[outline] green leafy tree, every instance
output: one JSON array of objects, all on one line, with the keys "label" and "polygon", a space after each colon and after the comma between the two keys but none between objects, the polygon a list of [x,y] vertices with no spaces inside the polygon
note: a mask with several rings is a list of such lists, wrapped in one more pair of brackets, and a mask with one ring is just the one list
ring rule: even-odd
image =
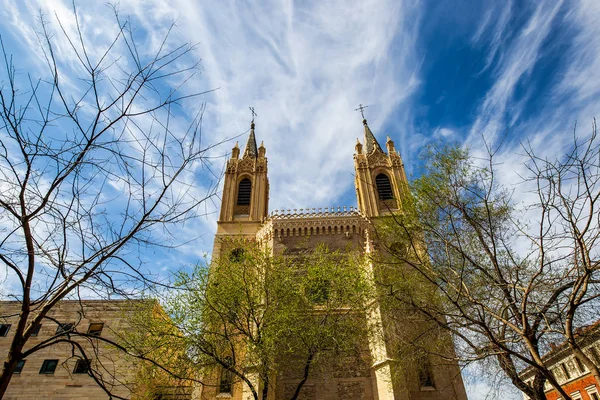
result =
[{"label": "green leafy tree", "polygon": [[[255,399],[267,398],[274,376],[281,368],[295,368],[300,374],[301,378],[290,398],[296,399],[308,378],[319,373],[320,368],[340,354],[355,354],[366,334],[365,312],[370,291],[362,257],[353,253],[330,252],[324,246],[300,257],[275,256],[255,243],[231,239],[222,243],[222,248],[232,250],[207,266],[199,265],[190,273],[180,271],[175,285],[179,288],[166,302],[166,309],[172,319],[161,328],[171,330],[174,326],[181,334],[176,342],[184,348],[196,370],[206,386],[213,382],[223,393],[232,390],[232,385],[244,384]],[[151,330],[156,338],[163,337],[159,329]]]},{"label": "green leafy tree", "polygon": [[[533,399],[545,399],[544,386],[547,381],[567,400],[570,396],[564,392],[543,355],[551,349],[551,344],[564,341],[600,384],[597,362],[577,338],[577,329],[597,320],[597,299],[599,294],[598,239],[600,232],[600,150],[594,125],[592,134],[585,140],[575,139],[561,159],[549,160],[538,157],[530,147],[524,146],[528,173],[522,185],[531,187],[534,199],[529,207],[522,207],[513,200],[513,192],[499,183],[495,151],[489,149],[487,160],[475,159],[465,148],[451,147],[432,148],[425,159],[426,172],[411,184],[411,198],[404,201],[402,212],[388,218],[378,227],[378,234],[387,245],[391,258],[387,260],[387,268],[394,269],[396,279],[378,282],[385,288],[387,307],[407,307],[415,310],[426,320],[455,337],[458,345],[457,358],[464,363],[480,360],[492,360],[516,387]],[[527,368],[533,372],[525,377],[522,372]]]}]

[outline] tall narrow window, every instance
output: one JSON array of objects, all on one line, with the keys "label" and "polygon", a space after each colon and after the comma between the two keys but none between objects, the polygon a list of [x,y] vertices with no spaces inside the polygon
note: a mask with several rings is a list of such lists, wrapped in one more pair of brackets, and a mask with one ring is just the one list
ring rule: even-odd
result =
[{"label": "tall narrow window", "polygon": [[571,379],[571,375],[569,370],[565,363],[561,363],[561,367],[564,374],[567,380]]},{"label": "tall narrow window", "polygon": [[378,193],[380,200],[386,200],[393,199],[393,193],[390,181],[387,175],[381,173],[376,176],[375,180]]},{"label": "tall narrow window", "polygon": [[[233,373],[227,368],[223,367],[221,373],[219,389],[219,393],[232,393],[233,379]],[[224,361],[227,366],[231,366],[233,363],[232,357],[227,357]]]},{"label": "tall narrow window", "polygon": [[418,370],[418,374],[419,382],[421,389],[435,389],[435,385],[434,382],[432,369],[431,364],[427,356],[423,356],[419,361]]},{"label": "tall narrow window", "polygon": [[581,360],[577,357],[575,357],[575,361],[579,370],[582,374],[586,372],[586,368]]},{"label": "tall narrow window", "polygon": [[246,206],[250,205],[251,194],[252,186],[250,179],[245,178],[240,181],[238,188],[237,205]]}]

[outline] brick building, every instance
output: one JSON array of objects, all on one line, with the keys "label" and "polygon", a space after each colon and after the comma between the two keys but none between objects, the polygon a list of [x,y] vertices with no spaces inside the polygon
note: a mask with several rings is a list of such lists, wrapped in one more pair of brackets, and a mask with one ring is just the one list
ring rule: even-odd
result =
[{"label": "brick building", "polygon": [[[545,363],[550,366],[551,371],[561,386],[570,397],[574,400],[600,400],[600,386],[596,380],[582,362],[574,356],[569,348],[567,342],[556,346],[547,354],[543,358]],[[578,336],[578,340],[584,352],[596,365],[600,365],[600,321],[585,329],[582,329]],[[559,394],[547,381],[545,385],[546,397],[549,400],[556,400],[561,399]],[[521,374],[526,380],[532,373],[532,368],[528,368]],[[525,395],[524,399],[529,399]]]},{"label": "brick building", "polygon": [[[25,400],[44,399],[106,399],[110,397],[100,384],[114,395],[124,397],[130,397],[136,376],[136,361],[127,357],[123,353],[95,338],[103,338],[118,341],[120,335],[128,329],[128,321],[144,302],[124,300],[86,300],[82,301],[62,301],[55,306],[33,336],[29,340],[24,351],[30,348],[70,337],[82,346],[89,361],[86,361],[76,346],[65,342],[52,344],[33,353],[20,363],[14,374],[4,398]],[[0,354],[7,354],[11,341],[13,329],[20,311],[21,303],[14,301],[0,301]],[[89,337],[77,337],[76,332],[89,334]],[[94,372],[94,377],[89,373],[90,367]]]},{"label": "brick building", "polygon": [[[269,188],[266,152],[264,145],[257,147],[254,120],[243,155],[236,144],[227,163],[221,207],[212,259],[216,259],[228,250],[220,245],[228,238],[243,238],[264,244],[275,254],[289,256],[313,249],[322,243],[332,250],[352,249],[372,256],[379,248],[372,231],[373,222],[393,211],[401,211],[401,200],[405,193],[407,181],[402,160],[391,139],[387,139],[385,152],[371,131],[366,120],[363,120],[364,142],[356,144],[354,157],[355,179],[358,207],[313,209],[278,210],[268,213]],[[368,349],[367,361],[353,363],[351,368],[333,368],[323,375],[308,379],[300,393],[300,399],[388,400],[453,399],[467,399],[458,366],[433,355],[419,363],[400,367],[394,360],[397,354],[393,344],[386,338],[387,321],[403,319],[396,314],[392,319],[378,304],[374,304],[372,313],[364,318],[374,325],[383,326],[383,331],[364,339],[364,349]],[[241,382],[225,385],[214,382],[201,388],[198,394],[203,399],[231,398],[237,400],[251,399],[248,387]],[[277,372],[275,391],[269,391],[269,400],[289,398],[299,378],[284,367]],[[453,353],[452,342],[448,337],[448,350]],[[366,267],[375,270],[371,260]],[[215,372],[216,377],[223,375]]]}]

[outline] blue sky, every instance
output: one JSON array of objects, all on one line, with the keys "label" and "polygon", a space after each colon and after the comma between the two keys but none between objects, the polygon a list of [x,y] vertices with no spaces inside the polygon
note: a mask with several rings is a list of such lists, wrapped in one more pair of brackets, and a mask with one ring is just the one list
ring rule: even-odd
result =
[{"label": "blue sky", "polygon": [[[521,168],[520,143],[528,140],[543,156],[558,157],[570,139],[575,121],[580,135],[588,135],[593,117],[597,116],[600,103],[600,1],[488,1],[475,2],[375,0],[347,1],[254,1],[250,2],[173,0],[120,0],[121,14],[130,15],[150,53],[171,23],[177,21],[172,41],[197,43],[196,54],[202,61],[202,72],[182,90],[188,93],[213,89],[217,90],[183,105],[180,118],[185,121],[201,103],[206,103],[203,131],[206,143],[233,139],[211,152],[214,157],[228,153],[237,138],[244,145],[250,122],[249,106],[256,107],[256,139],[264,142],[269,160],[270,209],[355,205],[352,156],[357,136],[362,138],[361,116],[353,110],[361,103],[369,106],[365,112],[370,126],[381,144],[389,134],[403,157],[409,177],[420,172],[419,155],[425,145],[440,139],[469,145],[477,155],[483,148],[483,138],[491,143],[506,135],[506,143],[499,156],[502,181],[513,185]],[[71,30],[73,26],[70,0],[28,1],[0,1],[0,32],[8,51],[14,54],[19,69],[42,76],[43,66],[35,34],[39,10],[46,15],[50,27],[57,33],[57,17]],[[181,237],[198,239],[168,254],[153,255],[155,269],[167,270],[175,265],[197,262],[211,247],[216,224],[216,212],[205,218],[179,228]],[[114,30],[110,9],[102,2],[77,2],[84,40],[101,49]],[[207,175],[196,173],[199,186],[206,185]],[[215,158],[214,168],[220,171],[225,159]],[[471,398],[480,398],[482,390],[472,388]],[[206,205],[211,212],[218,208],[218,202]],[[65,38],[57,34],[58,48]]]}]

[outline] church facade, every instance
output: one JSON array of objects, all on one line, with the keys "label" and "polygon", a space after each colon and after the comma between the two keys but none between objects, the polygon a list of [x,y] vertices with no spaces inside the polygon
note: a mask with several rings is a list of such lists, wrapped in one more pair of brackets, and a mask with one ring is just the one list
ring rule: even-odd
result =
[{"label": "church facade", "polygon": [[[364,140],[356,142],[354,158],[356,195],[358,207],[337,207],[268,211],[269,186],[266,150],[263,144],[257,146],[254,120],[243,154],[236,144],[227,163],[220,214],[214,246],[213,260],[227,250],[221,246],[225,239],[233,237],[257,241],[265,245],[275,254],[290,255],[325,244],[331,250],[357,249],[367,256],[378,251],[378,244],[373,233],[373,223],[391,213],[402,211],[402,198],[406,195],[407,181],[402,160],[389,136],[383,150],[368,125],[363,119]],[[364,348],[368,350],[368,355],[348,368],[333,370],[307,381],[300,394],[300,399],[359,399],[370,400],[467,399],[458,365],[444,361],[432,355],[419,366],[396,362],[398,355],[387,335],[388,321],[398,321],[398,315],[392,316],[375,302],[365,319],[384,328],[365,339]],[[240,382],[222,392],[217,384],[205,386],[201,392],[201,399],[231,398],[240,400],[250,398],[247,388]],[[286,371],[278,371],[276,388],[268,398],[289,399],[298,378]],[[375,271],[371,260],[364,267]],[[452,341],[448,337],[448,345],[452,348]]]}]

